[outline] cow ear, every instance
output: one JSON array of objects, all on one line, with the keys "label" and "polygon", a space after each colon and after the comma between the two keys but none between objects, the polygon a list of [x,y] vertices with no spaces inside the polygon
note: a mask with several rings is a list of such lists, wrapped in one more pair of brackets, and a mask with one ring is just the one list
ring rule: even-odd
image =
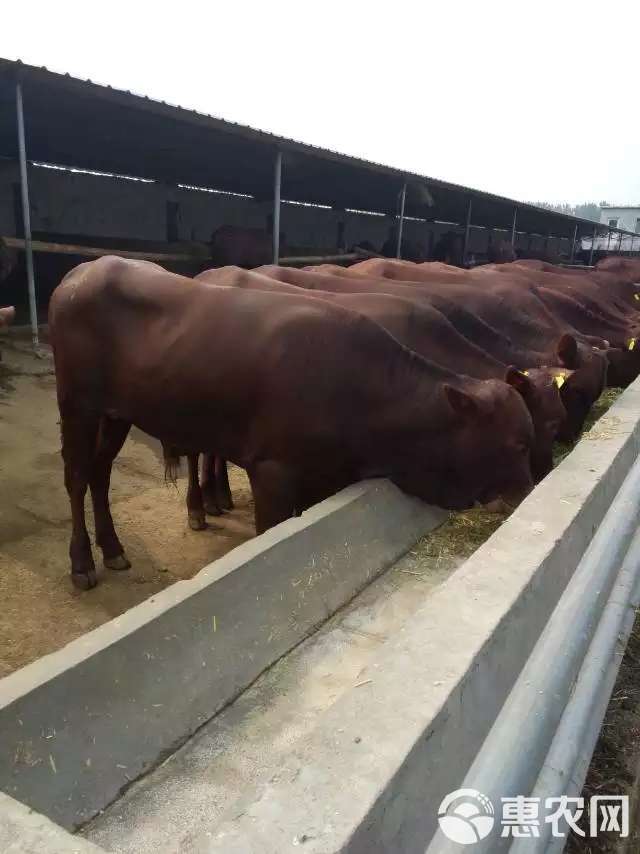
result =
[{"label": "cow ear", "polygon": [[557,345],[557,354],[561,365],[570,369],[576,369],[578,366],[577,362],[578,350],[576,339],[572,335],[564,333],[560,338]]},{"label": "cow ear", "polygon": [[520,393],[525,398],[531,391],[531,382],[526,373],[518,370],[512,366],[508,366],[505,376],[505,382],[510,385]]},{"label": "cow ear", "polygon": [[479,409],[477,400],[472,396],[473,395],[445,383],[442,386],[442,390],[452,410],[458,415],[466,417],[471,417],[476,415]]}]

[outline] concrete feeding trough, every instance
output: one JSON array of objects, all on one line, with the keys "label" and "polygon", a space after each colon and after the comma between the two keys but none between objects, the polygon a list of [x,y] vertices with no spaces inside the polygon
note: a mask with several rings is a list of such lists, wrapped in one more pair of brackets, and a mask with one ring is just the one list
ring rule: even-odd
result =
[{"label": "concrete feeding trough", "polygon": [[[303,840],[306,854],[349,851],[353,854],[421,854],[460,850],[438,834],[437,810],[444,796],[466,784],[487,737],[500,722],[501,715],[536,645],[543,642],[554,614],[568,624],[561,600],[578,566],[638,456],[640,445],[640,383],[638,379],[576,447],[481,548],[426,600],[418,612],[407,620],[398,636],[388,641],[362,675],[368,685],[345,693],[323,717],[316,729],[290,756],[286,776],[255,788],[243,798],[242,814],[221,822],[214,833],[195,842],[210,854],[276,854]],[[534,785],[538,770],[532,760],[525,768],[531,745],[509,755],[493,753],[494,769],[519,761]],[[640,514],[640,505],[626,501],[624,541],[616,546],[623,554]],[[557,727],[568,699],[565,690],[560,697],[548,696]],[[493,835],[477,848],[495,854],[508,842]],[[534,751],[543,762],[549,745],[539,740]],[[608,590],[599,591],[600,617],[608,604]],[[548,671],[555,656],[563,656],[563,649],[547,649]],[[554,732],[549,725],[541,735],[551,742]],[[590,621],[589,632],[596,632],[597,621]]]},{"label": "concrete feeding trough", "polygon": [[[231,811],[206,836],[193,838],[194,849],[223,854],[254,852],[278,854],[303,840],[306,852],[424,852],[437,833],[437,807],[444,795],[461,784],[492,727],[635,459],[640,442],[640,379],[482,547],[428,597],[375,652],[355,688],[345,691],[287,756],[287,774],[268,778],[243,793],[241,810]],[[0,788],[9,796],[0,800],[0,826],[10,824],[14,838],[26,840],[21,851],[85,852],[103,850],[68,832],[88,823],[136,779],[150,771],[257,678],[447,516],[404,495],[386,480],[358,484],[240,547],[201,571],[193,580],[178,583],[116,619],[0,681]],[[56,839],[44,848],[42,838]]]},{"label": "concrete feeding trough", "polygon": [[358,483],[237,548],[205,568],[191,580],[178,582],[117,618],[0,681],[0,790],[70,830],[82,825],[114,799],[122,789],[157,764],[256,679],[258,675],[308,635],[425,534],[439,524],[447,514],[404,495],[387,480]]}]

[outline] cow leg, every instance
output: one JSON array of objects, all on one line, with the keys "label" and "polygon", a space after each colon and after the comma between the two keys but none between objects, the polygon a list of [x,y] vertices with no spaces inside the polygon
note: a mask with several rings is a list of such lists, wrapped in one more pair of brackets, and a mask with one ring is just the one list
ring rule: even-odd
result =
[{"label": "cow leg", "polygon": [[203,501],[205,510],[208,515],[217,516],[222,515],[222,505],[219,503],[217,489],[217,470],[216,472],[217,459],[215,455],[210,453],[203,454],[202,477],[202,485],[201,483]]},{"label": "cow leg", "polygon": [[85,497],[96,447],[98,420],[98,416],[65,415],[61,414],[62,455],[64,463],[64,480],[71,507],[72,521],[72,531],[69,552],[71,563],[71,576],[73,585],[84,590],[92,589],[97,583],[96,572],[86,525],[85,508]]},{"label": "cow leg", "polygon": [[260,534],[295,514],[296,508],[296,497],[295,480],[289,469],[274,461],[264,461],[255,465],[248,471],[255,503],[255,519],[256,533]]},{"label": "cow leg", "polygon": [[215,458],[215,479],[216,497],[218,506],[224,510],[233,510],[234,504],[229,483],[227,463],[225,459],[217,456]]},{"label": "cow leg", "polygon": [[201,530],[206,529],[207,525],[205,515],[205,510],[203,502],[203,496],[199,481],[198,470],[199,454],[194,455],[188,455],[188,486],[186,502],[187,504],[189,526],[194,530]]},{"label": "cow leg", "polygon": [[103,416],[100,422],[97,447],[92,466],[89,484],[91,492],[94,514],[96,541],[102,552],[104,567],[114,570],[128,570],[131,565],[116,534],[109,506],[109,489],[113,461],[123,446],[131,425],[127,422]]}]

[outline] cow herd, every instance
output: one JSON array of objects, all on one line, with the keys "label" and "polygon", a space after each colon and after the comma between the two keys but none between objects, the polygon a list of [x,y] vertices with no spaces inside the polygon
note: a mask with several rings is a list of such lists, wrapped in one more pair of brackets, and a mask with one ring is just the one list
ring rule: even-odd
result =
[{"label": "cow herd", "polygon": [[[50,337],[54,352],[66,485],[71,505],[73,526],[70,549],[72,580],[82,590],[95,586],[96,572],[85,521],[85,494],[89,487],[94,509],[96,540],[107,568],[124,569],[130,566],[111,519],[108,494],[112,463],[133,424],[162,441],[169,470],[180,454],[189,457],[188,517],[192,528],[204,527],[206,512],[217,513],[233,505],[225,473],[227,459],[247,470],[253,493],[258,534],[361,478],[386,476],[405,491],[447,509],[465,509],[478,502],[491,508],[514,507],[551,468],[553,441],[576,439],[591,408],[606,386],[626,386],[640,373],[640,305],[640,261],[607,258],[593,270],[574,270],[529,260],[465,270],[441,264],[371,259],[346,268],[325,265],[298,270],[271,265],[247,271],[234,266],[209,270],[190,280],[147,262],[107,257],[75,267],[54,292],[49,309]],[[198,455],[205,454],[199,480]]]}]

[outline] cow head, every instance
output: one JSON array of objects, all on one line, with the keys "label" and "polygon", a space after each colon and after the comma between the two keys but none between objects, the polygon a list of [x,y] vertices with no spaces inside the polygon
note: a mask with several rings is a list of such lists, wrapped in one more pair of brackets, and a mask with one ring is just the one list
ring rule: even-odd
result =
[{"label": "cow head", "polygon": [[607,386],[612,387],[624,388],[636,379],[640,373],[640,338],[632,337],[625,342],[625,348],[609,347],[604,351],[608,363],[607,376]]},{"label": "cow head", "polygon": [[545,369],[555,377],[555,381],[559,386],[560,396],[566,412],[566,417],[558,432],[558,440],[565,442],[574,441],[579,435],[589,411],[604,390],[607,374],[607,360],[604,352],[577,341],[572,335],[563,334],[558,341],[556,349],[557,367],[552,366]]},{"label": "cow head", "polygon": [[531,453],[531,468],[535,482],[539,481],[551,471],[553,464],[553,444],[557,437],[560,429],[566,419],[566,411],[560,395],[560,384],[554,373],[546,369],[532,369],[522,372],[510,366],[504,380],[520,393],[530,413],[534,430],[534,442]]},{"label": "cow head", "polygon": [[440,430],[436,437],[432,432],[425,438],[417,455],[429,461],[424,472],[418,466],[405,464],[391,477],[403,490],[419,496],[427,501],[449,509],[466,509],[478,502],[486,505],[498,501],[514,507],[533,487],[530,462],[530,455],[534,440],[531,418],[521,395],[507,383],[496,380],[479,381],[464,377],[455,385],[444,382],[439,385],[429,405],[438,415]]}]

